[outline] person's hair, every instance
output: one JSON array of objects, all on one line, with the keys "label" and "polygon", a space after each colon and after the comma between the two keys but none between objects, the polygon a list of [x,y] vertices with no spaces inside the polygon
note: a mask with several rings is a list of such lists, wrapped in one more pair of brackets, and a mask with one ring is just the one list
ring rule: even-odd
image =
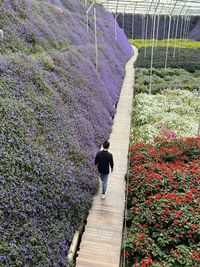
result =
[{"label": "person's hair", "polygon": [[107,141],[106,140],[103,144],[103,148],[106,149],[108,149],[110,145],[111,144]]}]

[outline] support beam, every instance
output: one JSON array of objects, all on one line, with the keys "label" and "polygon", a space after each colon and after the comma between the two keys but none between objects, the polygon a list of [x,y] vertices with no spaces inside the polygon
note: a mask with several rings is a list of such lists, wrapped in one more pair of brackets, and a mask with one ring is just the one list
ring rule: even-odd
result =
[{"label": "support beam", "polygon": [[117,18],[119,14],[117,14],[118,10],[118,0],[116,4],[115,15],[115,21],[114,25],[115,33],[115,39],[117,39],[117,33],[116,29],[117,27]]},{"label": "support beam", "polygon": [[166,27],[166,22],[167,16],[165,14],[164,19],[164,26],[163,35],[163,39],[165,39]]},{"label": "support beam", "polygon": [[118,14],[116,15],[115,16],[114,26],[115,32],[115,40],[117,40],[117,17],[120,15]]},{"label": "support beam", "polygon": [[94,8],[94,21],[95,35],[95,57],[96,69],[98,72],[98,47],[97,32],[97,21],[96,12],[96,8]]},{"label": "support beam", "polygon": [[175,37],[175,41],[173,54],[173,58],[175,58],[176,48],[177,37],[178,31],[179,20],[181,16],[181,14],[183,11],[185,7],[186,1],[183,5],[183,7],[181,9],[177,19],[176,30]]},{"label": "support beam", "polygon": [[160,2],[160,0],[158,0],[157,5],[154,12],[153,21],[153,31],[152,36],[153,34],[152,38],[153,36],[152,41],[152,47],[151,56],[151,60],[150,75],[150,83],[149,90],[149,94],[151,94],[152,82],[152,71],[153,65],[154,49],[155,33],[155,24],[156,12]]},{"label": "support beam", "polygon": [[[150,6],[148,7],[147,12],[146,27],[145,34],[145,38],[147,41],[148,37],[148,31],[149,17],[149,12],[150,12],[153,1],[152,1]],[[144,57],[146,57],[146,45],[145,43],[145,48]]]},{"label": "support beam", "polygon": [[[146,14],[146,10],[153,2],[153,7],[150,11],[149,15],[153,15],[154,13],[154,9],[156,8],[157,4],[157,0],[141,0],[143,1],[137,0],[98,0],[98,3],[100,3],[107,7],[110,12],[114,13],[115,11],[116,2],[118,2],[118,13],[123,13],[124,5],[126,5],[127,6],[126,13],[132,14],[135,4],[138,3],[138,8],[137,6],[136,14],[142,15]],[[183,4],[186,3],[186,10],[188,7],[191,11],[191,16],[199,16],[200,12],[200,1],[198,0],[178,0],[176,7],[174,10],[174,15],[178,15]],[[169,15],[169,9],[170,11],[173,7],[176,0],[161,0],[157,9],[158,13],[159,13],[163,5],[163,9],[161,15]]]},{"label": "support beam", "polygon": [[144,15],[141,15],[142,23],[142,29],[141,33],[142,43],[143,47],[144,45],[145,31],[145,24],[143,23],[145,23],[144,19]]},{"label": "support beam", "polygon": [[95,3],[95,1],[93,1],[93,2],[87,10],[86,13],[86,18],[87,28],[87,32],[89,29],[89,24],[88,26],[89,23],[88,14],[91,9]]},{"label": "support beam", "polygon": [[167,47],[166,51],[165,64],[165,70],[167,67],[168,56],[169,44],[170,33],[171,27],[171,21],[173,13],[174,10],[178,1],[179,0],[176,0],[176,1],[172,9],[171,10],[169,17],[169,23],[168,32]]},{"label": "support beam", "polygon": [[89,31],[88,18],[88,14],[94,5],[94,27],[95,43],[95,62],[96,70],[98,70],[98,49],[97,34],[97,23],[96,10],[95,3],[96,5],[96,0],[94,0],[92,4],[89,7],[86,12],[86,19],[87,27],[87,31]]},{"label": "support beam", "polygon": [[137,2],[136,2],[132,16],[132,38],[133,40],[134,30],[134,23],[135,15],[135,11],[137,7]]}]

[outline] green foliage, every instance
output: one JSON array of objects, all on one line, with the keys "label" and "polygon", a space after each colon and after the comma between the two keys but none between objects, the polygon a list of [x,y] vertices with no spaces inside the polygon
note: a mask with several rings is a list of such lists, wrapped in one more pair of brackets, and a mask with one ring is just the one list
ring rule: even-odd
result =
[{"label": "green foliage", "polygon": [[[152,71],[152,82],[151,93],[154,94],[161,93],[165,90],[168,89],[172,90],[177,89],[193,91],[199,89],[200,81],[200,72],[199,70],[192,73],[189,72],[183,69],[176,69],[166,68],[168,69],[160,68],[153,68]],[[136,70],[135,79],[135,89],[136,93],[148,93],[149,91],[150,79],[150,69],[143,68],[139,68]]]},{"label": "green foliage", "polygon": [[138,48],[145,47],[151,47],[152,45],[160,47],[165,47],[168,45],[169,47],[184,48],[200,48],[200,42],[198,41],[189,40],[183,39],[169,39],[169,44],[167,39],[158,40],[146,39],[148,40],[138,39],[129,39],[129,42],[134,45]]},{"label": "green foliage", "polygon": [[[200,48],[194,49],[190,48],[186,48],[176,49],[175,57],[173,57],[174,50],[171,46],[168,50],[168,54],[167,65],[168,68],[181,68],[191,72],[193,72],[200,69]],[[139,50],[139,54],[136,62],[135,65],[138,68],[150,68],[151,64],[151,57],[152,51],[151,47],[147,47],[146,50],[146,57],[145,54],[145,48],[143,47]],[[167,48],[165,47],[158,47],[154,49],[153,66],[155,68],[161,68],[165,67],[166,52]]]}]

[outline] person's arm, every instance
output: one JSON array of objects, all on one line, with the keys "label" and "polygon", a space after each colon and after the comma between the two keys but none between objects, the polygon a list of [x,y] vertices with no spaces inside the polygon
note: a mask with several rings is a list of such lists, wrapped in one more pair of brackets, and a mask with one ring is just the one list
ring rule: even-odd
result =
[{"label": "person's arm", "polygon": [[99,161],[99,156],[97,152],[95,159],[95,163],[93,164],[97,165]]},{"label": "person's arm", "polygon": [[111,169],[111,172],[113,172],[114,164],[113,157],[111,153],[110,165]]}]

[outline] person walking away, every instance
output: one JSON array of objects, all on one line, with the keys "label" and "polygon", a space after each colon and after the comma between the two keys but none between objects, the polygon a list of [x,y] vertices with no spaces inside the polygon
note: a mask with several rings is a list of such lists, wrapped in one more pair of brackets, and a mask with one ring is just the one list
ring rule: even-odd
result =
[{"label": "person walking away", "polygon": [[108,177],[110,169],[111,167],[111,172],[113,171],[114,163],[112,154],[109,152],[108,151],[110,144],[107,140],[103,144],[103,150],[97,152],[95,159],[95,165],[97,165],[100,176],[100,178],[102,182],[102,194],[101,198],[104,199],[105,199],[106,195],[106,193]]}]

